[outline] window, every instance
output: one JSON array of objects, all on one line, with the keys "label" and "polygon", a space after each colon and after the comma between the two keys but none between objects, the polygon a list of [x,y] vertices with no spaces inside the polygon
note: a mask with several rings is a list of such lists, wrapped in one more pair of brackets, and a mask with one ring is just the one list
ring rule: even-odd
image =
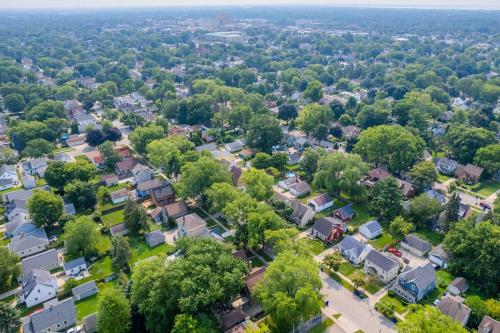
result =
[{"label": "window", "polygon": [[65,319],[64,324],[65,325],[69,324],[68,323]]}]

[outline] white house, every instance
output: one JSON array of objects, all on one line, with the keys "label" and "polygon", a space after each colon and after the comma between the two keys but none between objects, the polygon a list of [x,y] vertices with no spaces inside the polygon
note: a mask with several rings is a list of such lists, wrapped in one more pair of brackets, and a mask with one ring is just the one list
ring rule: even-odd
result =
[{"label": "white house", "polygon": [[135,185],[136,184],[150,180],[153,178],[153,171],[148,167],[139,163],[132,168],[132,172],[134,180]]},{"label": "white house", "polygon": [[176,221],[179,231],[179,235],[182,236],[195,237],[206,236],[210,234],[210,232],[205,221],[195,213],[193,213],[188,215],[177,218]]},{"label": "white house", "polygon": [[396,260],[389,257],[375,250],[371,250],[368,254],[365,259],[364,269],[367,274],[374,275],[378,277],[383,283],[387,283],[391,281],[397,277],[399,269],[399,264]]},{"label": "white house", "polygon": [[332,207],[334,202],[332,197],[328,194],[324,193],[312,198],[308,199],[307,204],[311,207],[317,212],[319,212],[329,208]]},{"label": "white house", "polygon": [[382,234],[383,230],[383,229],[376,219],[365,223],[359,227],[359,232],[364,236],[369,239],[372,239]]},{"label": "white house", "polygon": [[82,272],[86,271],[87,269],[87,265],[85,260],[83,256],[79,258],[75,259],[68,262],[64,263],[63,267],[66,275],[69,277],[78,275]]},{"label": "white house", "polygon": [[11,181],[14,187],[15,186],[19,184],[19,178],[18,178],[15,165],[9,165],[5,164],[1,166],[0,167],[0,180],[11,180]]},{"label": "white house", "polygon": [[450,256],[448,252],[444,250],[441,244],[432,249],[429,253],[428,256],[429,261],[433,264],[441,268],[446,269],[448,266],[448,262],[450,258]]},{"label": "white house", "polygon": [[50,275],[47,271],[40,269],[33,269],[32,271],[25,275],[22,281],[20,296],[20,302],[25,302],[28,308],[44,302],[57,296],[58,287],[56,278]]},{"label": "white house", "polygon": [[112,203],[115,204],[121,203],[127,201],[129,197],[129,193],[128,189],[125,188],[112,192],[110,195]]},{"label": "white house", "polygon": [[360,264],[366,257],[371,250],[373,250],[371,246],[363,243],[359,241],[353,237],[347,234],[343,239],[337,246],[340,252],[345,259],[356,265]]}]

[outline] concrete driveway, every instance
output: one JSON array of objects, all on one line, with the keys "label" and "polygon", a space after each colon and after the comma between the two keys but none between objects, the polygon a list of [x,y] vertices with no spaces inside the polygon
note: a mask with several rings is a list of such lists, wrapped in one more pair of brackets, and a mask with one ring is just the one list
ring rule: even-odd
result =
[{"label": "concrete driveway", "polygon": [[324,273],[319,273],[323,283],[322,293],[326,300],[330,300],[330,305],[324,308],[323,312],[330,316],[340,313],[342,315],[336,321],[338,325],[342,330],[334,330],[331,332],[342,332],[351,333],[360,330],[366,333],[387,333],[394,332],[393,328],[394,324],[376,311],[369,303],[369,299],[359,299],[337,282]]}]

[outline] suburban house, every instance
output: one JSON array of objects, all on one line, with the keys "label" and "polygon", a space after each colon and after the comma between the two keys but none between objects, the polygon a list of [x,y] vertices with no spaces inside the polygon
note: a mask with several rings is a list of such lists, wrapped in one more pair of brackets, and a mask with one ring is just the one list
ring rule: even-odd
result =
[{"label": "suburban house", "polygon": [[122,159],[130,159],[132,156],[130,150],[127,146],[119,146],[113,149],[119,154]]},{"label": "suburban house", "polygon": [[352,207],[352,203],[349,204],[338,209],[333,212],[332,216],[334,216],[339,219],[343,222],[346,223],[351,220],[353,219],[356,214],[356,213]]},{"label": "suburban house", "polygon": [[293,153],[288,153],[287,164],[288,165],[295,165],[300,163],[301,158],[301,154],[297,152]]},{"label": "suburban house", "polygon": [[154,202],[156,206],[165,206],[167,205],[175,202],[175,195],[172,188],[171,184],[167,181],[163,181],[160,187],[155,188],[150,191],[152,201]]},{"label": "suburban house", "polygon": [[73,298],[69,298],[61,301],[54,300],[45,304],[43,310],[34,312],[30,315],[22,319],[22,332],[25,333],[54,332],[66,332],[67,329],[76,324],[76,309]]},{"label": "suburban house", "polygon": [[427,197],[431,199],[433,199],[437,201],[441,204],[441,206],[445,204],[446,202],[446,197],[441,193],[434,189],[430,189],[424,192]]},{"label": "suburban house", "polygon": [[149,167],[139,163],[134,166],[132,170],[132,174],[134,179],[134,184],[137,184],[146,181],[151,180],[153,177],[153,172]]},{"label": "suburban house", "polygon": [[57,296],[58,289],[57,280],[47,271],[39,269],[32,270],[23,277],[21,284],[21,289],[19,297],[21,303],[25,303],[28,308],[44,302]]},{"label": "suburban house", "polygon": [[448,262],[450,258],[450,257],[449,253],[445,250],[444,249],[442,245],[440,244],[432,249],[428,254],[428,257],[429,261],[435,265],[440,268],[445,269],[448,267]]},{"label": "suburban house", "polygon": [[13,237],[17,236],[21,234],[28,234],[38,229],[32,222],[28,214],[19,214],[11,219],[10,221],[4,224],[5,228],[5,232],[4,237]]},{"label": "suburban house", "polygon": [[441,312],[454,320],[458,322],[464,327],[467,323],[471,313],[471,309],[463,303],[463,299],[457,296],[447,295],[441,299],[438,304],[437,307]]},{"label": "suburban house", "polygon": [[98,288],[95,281],[93,280],[72,288],[72,294],[75,300],[77,301],[94,295],[98,293]]},{"label": "suburban house", "polygon": [[72,159],[69,154],[68,154],[64,152],[59,152],[54,155],[54,161],[57,161],[67,163],[72,161]]},{"label": "suburban house", "polygon": [[67,146],[70,147],[72,147],[84,144],[86,139],[86,137],[85,135],[81,135],[73,134],[75,135],[70,135],[65,141]]},{"label": "suburban house", "polygon": [[436,166],[439,172],[449,175],[453,175],[458,166],[458,162],[452,159],[446,158],[436,158],[435,161]]},{"label": "suburban house", "polygon": [[436,287],[436,276],[434,268],[429,262],[428,264],[417,267],[406,271],[400,274],[396,282],[393,286],[393,289],[398,296],[409,303],[416,303],[420,301]]},{"label": "suburban house", "polygon": [[107,186],[108,187],[110,187],[118,184],[119,180],[115,173],[111,173],[113,174],[102,175],[100,178],[101,182]]},{"label": "suburban house", "polygon": [[155,207],[155,208],[151,210],[148,214],[154,222],[154,223],[159,224],[166,222],[166,214],[163,207]]},{"label": "suburban house", "polygon": [[340,252],[344,258],[355,265],[357,265],[361,263],[372,249],[370,245],[365,244],[359,241],[353,237],[347,234],[343,239],[337,246]]},{"label": "suburban house", "polygon": [[225,146],[225,150],[231,153],[234,153],[239,151],[242,150],[244,145],[238,140],[231,143],[226,144]]},{"label": "suburban house", "polygon": [[118,224],[113,226],[109,228],[111,236],[116,236],[120,235],[124,236],[124,235],[128,234],[129,230],[127,228],[125,223],[120,223]]},{"label": "suburban house", "polygon": [[115,172],[117,175],[119,179],[124,179],[132,177],[133,175],[132,171],[134,167],[138,164],[137,160],[133,159],[125,159],[115,164]]},{"label": "suburban house", "polygon": [[477,333],[499,333],[500,331],[500,322],[494,319],[489,316],[484,316],[478,327]]},{"label": "suburban house", "polygon": [[31,189],[36,188],[37,184],[36,185],[36,180],[32,175],[25,173],[24,173],[21,175],[23,187],[28,190]]},{"label": "suburban house", "polygon": [[407,181],[396,178],[396,179],[399,184],[401,193],[405,199],[411,198],[415,196],[416,192],[416,187],[415,189],[414,185]]},{"label": "suburban house", "polygon": [[21,264],[22,272],[22,276],[26,275],[34,269],[42,269],[48,271],[60,267],[60,262],[58,253],[56,249],[52,249],[45,251],[32,256],[26,258],[22,260]]},{"label": "suburban house", "polygon": [[0,167],[0,180],[9,180],[12,185],[12,187],[18,185],[19,183],[19,179],[16,170],[16,166],[14,165],[9,165],[5,164]]},{"label": "suburban house", "polygon": [[183,200],[181,200],[164,206],[164,210],[167,218],[174,219],[174,220],[178,218],[188,214],[189,213],[189,209]]},{"label": "suburban house", "polygon": [[84,257],[81,257],[70,261],[63,264],[63,268],[65,272],[65,274],[69,277],[76,276],[83,272],[87,270],[87,265]]},{"label": "suburban house", "polygon": [[465,219],[471,216],[473,212],[470,206],[461,202],[459,207],[459,211],[458,214],[460,219]]},{"label": "suburban house", "polygon": [[154,247],[161,244],[165,243],[165,236],[161,230],[156,230],[147,233],[143,236],[145,236],[146,243],[147,243],[149,247]]},{"label": "suburban house", "polygon": [[13,221],[19,216],[21,216],[26,220],[30,219],[29,215],[29,211],[27,205],[27,200],[21,200],[17,199],[5,204],[6,216],[8,221]]},{"label": "suburban house", "polygon": [[479,181],[484,170],[483,168],[479,167],[469,163],[470,164],[464,165],[466,166],[460,165],[457,167],[455,172],[455,176],[466,183],[473,184],[477,183]]},{"label": "suburban house", "polygon": [[364,269],[367,274],[377,276],[383,283],[387,283],[391,281],[397,277],[399,269],[399,264],[396,260],[389,257],[375,250],[371,250],[368,254],[365,259]]},{"label": "suburban house", "polygon": [[310,207],[302,203],[298,200],[292,200],[291,202],[291,206],[293,211],[291,217],[294,222],[298,225],[302,227],[305,227],[313,218],[315,213],[314,210]]},{"label": "suburban house", "polygon": [[151,191],[157,188],[159,188],[163,186],[166,186],[167,181],[155,178],[150,180],[138,183],[136,189],[137,195],[139,198],[143,198],[149,196]]},{"label": "suburban house", "polygon": [[22,163],[23,168],[25,172],[29,174],[34,176],[36,175],[40,177],[44,177],[45,171],[48,165],[48,159],[45,157],[41,157],[39,158],[34,158],[26,161]]},{"label": "suburban house", "polygon": [[298,181],[290,186],[289,190],[290,194],[294,196],[295,197],[299,197],[307,195],[310,191],[311,190],[309,185],[307,182],[303,181]]},{"label": "suburban house", "polygon": [[324,193],[309,199],[307,201],[308,206],[312,207],[317,212],[319,212],[329,208],[332,207],[334,202],[332,197],[328,194]]},{"label": "suburban house", "polygon": [[105,164],[105,162],[104,158],[98,150],[94,150],[94,151],[85,152],[84,154],[96,168],[104,168]]},{"label": "suburban house", "polygon": [[404,239],[401,243],[401,247],[402,247],[419,256],[425,256],[432,248],[432,244],[428,242],[413,234],[408,234],[410,235],[406,235]]},{"label": "suburban house", "polygon": [[371,221],[367,222],[360,226],[359,228],[359,232],[364,236],[369,239],[372,239],[377,237],[382,234],[383,230],[383,229],[376,219]]},{"label": "suburban house", "polygon": [[358,137],[361,132],[361,129],[358,127],[353,125],[349,125],[347,126],[343,126],[341,127],[342,135],[345,139],[350,140],[355,138]]},{"label": "suburban house", "polygon": [[451,294],[456,295],[460,295],[466,292],[469,287],[468,281],[465,278],[461,277],[456,277],[448,286],[448,290]]},{"label": "suburban house", "polygon": [[195,237],[206,236],[210,235],[210,232],[205,221],[196,213],[192,213],[178,218],[176,220],[179,232],[179,236]]},{"label": "suburban house", "polygon": [[113,204],[116,204],[124,202],[128,200],[129,196],[129,190],[126,188],[124,188],[110,193],[111,200]]},{"label": "suburban house", "polygon": [[286,178],[278,182],[278,186],[285,190],[289,190],[291,186],[295,184],[297,181],[298,180],[294,177],[288,177],[290,178]]},{"label": "suburban house", "polygon": [[311,229],[311,235],[321,240],[326,243],[330,243],[335,240],[341,237],[346,232],[347,228],[344,223],[339,220],[329,217],[322,217],[315,222]]},{"label": "suburban house", "polygon": [[4,190],[12,188],[15,186],[11,179],[0,179],[0,190]]},{"label": "suburban house", "polygon": [[20,234],[12,238],[10,243],[8,245],[9,250],[17,254],[21,258],[23,258],[40,252],[45,251],[49,243],[45,231],[42,229],[35,229],[34,231],[28,234]]}]

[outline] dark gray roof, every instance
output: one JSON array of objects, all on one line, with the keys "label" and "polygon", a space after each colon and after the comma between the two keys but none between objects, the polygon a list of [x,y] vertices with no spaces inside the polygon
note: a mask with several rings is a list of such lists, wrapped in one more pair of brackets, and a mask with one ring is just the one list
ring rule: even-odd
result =
[{"label": "dark gray roof", "polygon": [[4,186],[6,185],[13,184],[13,180],[9,178],[5,179],[0,179],[0,185]]},{"label": "dark gray roof", "polygon": [[11,222],[5,223],[5,234],[10,235],[8,236],[12,237],[16,236],[22,233],[27,234],[28,234],[38,229],[35,225],[31,223],[31,220],[26,220],[23,215],[17,215]]},{"label": "dark gray roof", "polygon": [[33,269],[27,274],[23,277],[22,282],[22,292],[25,297],[29,295],[37,285],[41,284],[49,286],[57,286],[57,282],[55,277],[51,276],[50,273],[45,270],[41,269]]},{"label": "dark gray roof", "polygon": [[141,192],[148,191],[164,186],[166,183],[170,183],[168,181],[162,180],[155,178],[154,179],[143,182],[140,182],[137,186],[137,190]]},{"label": "dark gray roof", "polygon": [[3,202],[9,202],[15,200],[27,201],[33,194],[35,190],[44,190],[46,191],[50,188],[47,186],[44,186],[28,190],[22,189],[15,191],[14,191],[7,193],[2,194],[2,196]]},{"label": "dark gray roof", "polygon": [[358,255],[365,249],[367,245],[363,243],[362,243],[353,237],[347,234],[339,244],[339,248],[343,251],[349,251],[355,249]]},{"label": "dark gray roof", "polygon": [[112,235],[123,232],[127,230],[128,230],[126,224],[124,223],[120,223],[111,227],[110,226],[110,231],[111,235]]},{"label": "dark gray roof", "polygon": [[308,183],[304,181],[300,181],[290,186],[292,187],[289,188],[294,188],[295,191],[299,193],[303,193],[309,191],[310,191],[310,187]]},{"label": "dark gray roof", "polygon": [[334,226],[335,226],[335,222],[334,224],[331,218],[328,218],[325,217],[318,219],[314,224],[312,228],[313,229],[324,236],[328,236],[331,232]]},{"label": "dark gray roof", "polygon": [[432,189],[428,189],[430,190],[425,191],[426,196],[430,198],[431,199],[437,200],[441,205],[445,203],[446,201],[446,197],[442,194],[436,190]]},{"label": "dark gray roof", "polygon": [[381,268],[385,271],[388,271],[400,265],[397,262],[375,250],[371,250],[368,254],[365,260],[368,261]]},{"label": "dark gray roof", "polygon": [[380,224],[375,220],[371,220],[373,221],[366,222],[366,223],[362,225],[362,227],[366,227],[371,233],[375,233],[381,230],[382,228]]},{"label": "dark gray roof", "polygon": [[293,200],[291,204],[293,211],[292,213],[292,217],[296,219],[301,220],[308,211],[312,211],[314,210],[310,207],[306,205],[305,205],[298,200]]},{"label": "dark gray roof", "polygon": [[65,263],[64,264],[63,266],[64,270],[69,270],[78,267],[82,265],[86,265],[86,262],[84,257],[80,257],[80,258],[75,259]]},{"label": "dark gray roof", "polygon": [[97,332],[97,313],[93,313],[83,318],[83,321],[86,333],[92,333]]},{"label": "dark gray roof", "polygon": [[314,202],[317,206],[322,206],[329,202],[333,201],[333,198],[328,194],[324,193],[310,199],[308,199]]},{"label": "dark gray roof", "polygon": [[413,234],[408,234],[410,235],[405,236],[404,242],[413,248],[423,252],[429,252],[432,248],[432,244],[428,242]]},{"label": "dark gray roof", "polygon": [[68,298],[68,299],[61,301],[57,303],[45,306],[43,311],[36,312],[32,314],[29,318],[29,324],[25,326],[23,324],[23,329],[29,328],[28,332],[32,333],[37,333],[41,332],[54,325],[58,323],[63,323],[65,320],[67,323],[66,327],[70,327],[76,323],[76,310],[73,298]]},{"label": "dark gray roof", "polygon": [[130,191],[126,188],[122,189],[115,191],[110,194],[112,200],[113,199],[117,199],[122,198],[128,196],[129,192]]},{"label": "dark gray roof", "polygon": [[352,207],[352,203],[351,203],[336,210],[334,213],[338,213],[343,218],[347,218],[351,217],[355,215],[355,212],[353,208]]},{"label": "dark gray roof", "polygon": [[195,150],[199,152],[204,151],[213,151],[217,150],[217,145],[214,143],[208,143],[210,144],[206,144],[195,147]]},{"label": "dark gray roof", "polygon": [[81,294],[93,291],[97,292],[98,290],[96,283],[94,280],[88,282],[73,288],[72,287],[72,292],[73,296],[81,295]]},{"label": "dark gray roof", "polygon": [[458,289],[461,293],[465,292],[468,288],[469,286],[468,282],[465,278],[461,277],[456,277],[450,284],[450,286],[452,286]]},{"label": "dark gray roof", "polygon": [[0,166],[0,174],[2,174],[7,172],[16,174],[16,166],[14,165],[10,165],[4,164]]},{"label": "dark gray roof", "polygon": [[28,249],[40,246],[45,246],[49,243],[45,231],[42,229],[35,229],[34,231],[28,234],[21,234],[12,238],[11,242],[8,246],[10,250],[14,252],[19,253]]},{"label": "dark gray roof", "polygon": [[432,249],[429,253],[429,255],[433,255],[437,257],[439,257],[445,260],[449,260],[450,256],[448,252],[443,248],[442,244],[440,244]]},{"label": "dark gray roof", "polygon": [[149,232],[145,234],[145,238],[148,245],[152,247],[160,244],[165,243],[165,237],[161,230],[154,230],[156,231]]},{"label": "dark gray roof", "polygon": [[471,309],[460,300],[458,298],[448,295],[441,299],[437,307],[444,314],[457,321],[461,323],[466,322],[471,313]]},{"label": "dark gray roof", "polygon": [[416,285],[419,290],[423,290],[424,289],[436,281],[436,276],[434,268],[432,264],[428,262],[428,264],[411,269],[401,274],[407,282],[412,282]]},{"label": "dark gray roof", "polygon": [[21,264],[22,268],[22,274],[24,275],[28,274],[31,270],[36,269],[44,269],[48,267],[51,267],[59,265],[59,260],[58,253],[55,249],[51,249],[27,258],[23,259]]}]

